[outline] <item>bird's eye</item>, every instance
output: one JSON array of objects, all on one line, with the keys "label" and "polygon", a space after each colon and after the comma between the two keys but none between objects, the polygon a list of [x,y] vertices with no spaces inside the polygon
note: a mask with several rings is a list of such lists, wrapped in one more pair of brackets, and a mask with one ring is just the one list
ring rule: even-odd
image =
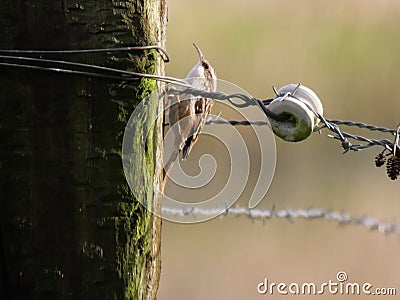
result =
[{"label": "bird's eye", "polygon": [[207,70],[209,69],[209,65],[207,63],[203,63],[203,67]]}]

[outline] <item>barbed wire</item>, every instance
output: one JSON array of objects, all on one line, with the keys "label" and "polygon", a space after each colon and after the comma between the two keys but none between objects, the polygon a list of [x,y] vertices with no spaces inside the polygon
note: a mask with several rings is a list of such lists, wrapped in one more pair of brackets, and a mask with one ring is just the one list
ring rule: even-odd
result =
[{"label": "barbed wire", "polygon": [[[356,127],[364,129],[367,129],[371,131],[379,131],[383,133],[391,133],[395,136],[396,130],[394,129],[390,129],[385,127],[381,127],[364,123],[345,120],[335,120],[327,119],[328,122],[333,123],[337,125],[344,125]],[[251,125],[258,126],[262,126],[269,125],[269,122],[265,121],[259,121],[237,120],[223,120],[216,118],[209,118],[206,124],[230,124],[234,126],[247,126]],[[317,127],[314,131],[316,132],[321,130],[326,127],[324,124],[323,126]]]},{"label": "barbed wire", "polygon": [[[396,130],[394,129],[390,129],[385,127],[381,127],[360,122],[356,122],[347,120],[342,120],[336,119],[338,120],[331,119],[333,120],[329,120],[329,122],[334,123],[338,125],[343,125],[361,128],[362,129],[367,129],[371,131],[379,131],[385,133],[391,133],[394,135],[396,134]],[[326,126],[322,126],[317,129],[316,130],[316,131],[324,128]]]},{"label": "barbed wire", "polygon": [[[351,134],[346,132],[342,132],[338,125],[352,126],[373,131],[378,131],[384,133],[390,133],[395,134],[399,130],[367,124],[360,122],[337,120],[331,120],[327,119],[320,114],[311,109],[316,116],[323,124],[323,125],[315,129],[315,131],[320,131],[325,128],[334,133],[334,135],[328,135],[331,137],[340,140],[345,153],[349,151],[349,150],[358,151],[375,146],[381,146],[388,151],[393,152],[393,149],[397,147],[394,143],[387,139],[379,140]],[[191,88],[187,88],[182,91],[180,90],[172,91],[172,93],[186,94],[220,100],[227,100],[233,105],[239,108],[242,108],[255,105],[261,108],[261,109],[268,118],[283,122],[288,120],[288,116],[277,115],[268,110],[269,109],[265,106],[271,103],[274,99],[261,100],[250,97],[244,94],[228,94],[220,92],[212,92]],[[232,120],[226,121],[210,118],[208,121],[209,124],[225,124],[229,123],[235,126],[241,125],[243,126],[254,125],[261,126],[270,124],[264,121]],[[366,144],[352,145],[348,138],[360,141],[368,143]],[[245,101],[242,103],[238,103],[232,100],[235,98]]]},{"label": "barbed wire", "polygon": [[[130,47],[78,50],[0,50],[4,55],[0,55],[0,66],[22,68],[34,70],[58,72],[84,76],[101,77],[113,80],[121,80],[128,81],[140,78],[148,78],[173,84],[180,87],[179,89],[170,89],[167,93],[176,93],[208,98],[224,101],[228,101],[237,108],[244,108],[250,106],[258,106],[267,118],[280,122],[290,122],[289,116],[275,113],[269,110],[268,106],[275,99],[281,96],[273,86],[276,98],[261,100],[241,93],[231,94],[220,92],[212,92],[196,89],[183,79],[167,76],[161,76],[150,74],[146,74],[78,62],[20,56],[14,56],[24,54],[66,54],[142,50],[154,49],[160,53],[165,62],[170,61],[167,52],[158,46],[134,46]],[[400,174],[400,149],[398,144],[399,128],[395,129],[372,125],[360,122],[327,119],[310,107],[307,103],[303,102],[323,124],[313,130],[320,132],[325,128],[331,132],[328,137],[339,140],[345,153],[349,151],[358,151],[376,146],[384,147],[382,151],[376,155],[375,160],[377,166],[381,166],[386,163],[386,157],[389,157],[387,164],[387,173],[391,179],[396,179]],[[353,127],[395,135],[395,142],[388,139],[375,139],[349,133],[341,130],[339,125]],[[228,121],[210,118],[208,124],[224,124],[229,123],[235,126],[264,126],[270,124],[266,121],[232,120]],[[301,100],[294,95],[300,83],[289,96]],[[363,143],[353,145],[350,140],[358,141]],[[233,101],[238,98],[241,102]]]},{"label": "barbed wire", "polygon": [[284,209],[280,210],[272,209],[250,209],[242,207],[220,208],[209,209],[195,208],[186,209],[166,207],[162,207],[162,213],[172,216],[183,217],[189,215],[191,215],[195,217],[200,215],[212,217],[221,212],[224,212],[217,217],[223,218],[229,215],[238,217],[243,216],[248,217],[253,221],[261,221],[264,223],[272,219],[285,219],[290,221],[297,219],[313,220],[317,219],[333,221],[341,225],[356,225],[364,227],[372,231],[377,231],[386,234],[395,234],[400,235],[400,225],[393,223],[385,223],[372,217],[353,216],[342,212],[320,208],[298,209]]}]

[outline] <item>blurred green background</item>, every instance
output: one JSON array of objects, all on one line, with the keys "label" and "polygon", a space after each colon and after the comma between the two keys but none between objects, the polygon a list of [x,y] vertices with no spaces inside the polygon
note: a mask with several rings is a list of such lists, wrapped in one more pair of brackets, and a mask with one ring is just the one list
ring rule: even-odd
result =
[{"label": "blurred green background", "polygon": [[[198,58],[191,43],[196,42],[216,69],[219,78],[235,83],[255,97],[266,98],[274,96],[271,87],[300,82],[314,90],[322,101],[326,118],[359,121],[394,128],[400,121],[400,2],[395,0],[323,1],[219,0],[187,1],[169,0],[169,16],[167,46],[172,61],[166,68],[169,76],[185,77]],[[394,234],[386,235],[355,226],[340,226],[333,222],[320,220],[270,220],[265,223],[252,221],[244,217],[227,217],[195,225],[181,225],[164,221],[162,247],[162,269],[159,299],[259,299],[269,297],[257,295],[256,285],[266,277],[273,282],[322,282],[336,279],[336,272],[346,271],[350,282],[370,282],[376,287],[395,287],[400,295],[400,237]],[[321,207],[361,216],[372,216],[385,222],[400,222],[400,181],[393,182],[386,177],[385,170],[376,168],[373,161],[380,147],[343,155],[338,141],[327,138],[327,130],[320,135],[316,134],[302,143],[292,144],[277,139],[277,161],[276,172],[270,190],[259,207],[275,209]],[[321,299],[351,298],[351,297],[325,294],[317,297]],[[208,144],[200,139],[195,153],[201,153]],[[383,137],[366,131],[353,131],[373,137]],[[307,299],[311,296],[297,296],[296,299]],[[369,296],[377,299],[384,296]]]}]

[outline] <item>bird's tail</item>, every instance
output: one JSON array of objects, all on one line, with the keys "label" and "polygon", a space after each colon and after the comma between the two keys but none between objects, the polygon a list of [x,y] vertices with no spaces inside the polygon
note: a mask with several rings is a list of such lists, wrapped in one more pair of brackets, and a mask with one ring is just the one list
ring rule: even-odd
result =
[{"label": "bird's tail", "polygon": [[185,160],[186,160],[190,152],[193,145],[193,135],[192,135],[188,138],[187,138],[186,142],[182,150],[182,159]]}]

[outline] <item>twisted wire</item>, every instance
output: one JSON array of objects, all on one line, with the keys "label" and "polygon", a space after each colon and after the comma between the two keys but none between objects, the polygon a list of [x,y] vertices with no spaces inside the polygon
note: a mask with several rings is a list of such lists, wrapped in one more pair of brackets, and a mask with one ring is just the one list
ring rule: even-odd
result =
[{"label": "twisted wire", "polygon": [[[343,131],[339,128],[339,125],[343,125],[351,127],[356,127],[373,131],[378,131],[384,133],[396,134],[396,129],[391,129],[359,122],[336,120],[329,120],[324,117],[310,108],[321,122],[324,124],[314,130],[319,131],[325,128],[335,134],[328,136],[341,141],[341,145],[345,153],[350,150],[354,151],[358,151],[375,146],[381,146],[393,153],[394,143],[387,139],[383,139],[379,140],[351,134]],[[279,121],[286,121],[287,117],[280,115],[273,114],[266,106],[274,99],[261,100],[242,94],[228,94],[221,92],[211,92],[203,90],[199,90],[194,88],[185,88],[187,89],[174,91],[174,93],[187,94],[224,101],[227,100],[233,105],[239,108],[243,108],[253,105],[257,105],[269,119],[273,119]],[[210,118],[207,123],[210,124],[226,124],[228,123],[234,126],[262,126],[270,124],[265,121],[231,120],[221,120],[217,118]],[[365,142],[367,144],[361,144],[353,145],[348,139]],[[238,103],[232,100],[236,98],[244,101],[242,103]]]},{"label": "twisted wire", "polygon": [[[342,132],[343,137],[346,138],[350,138],[359,141],[367,142],[367,144],[363,145],[351,145],[351,150],[357,151],[372,147],[373,146],[381,146],[390,151],[392,150],[393,146],[393,142],[387,139],[375,140],[377,139],[370,139],[362,136],[350,134],[345,132]],[[339,139],[340,138],[332,135],[327,136],[335,139]]]},{"label": "twisted wire", "polygon": [[[385,133],[393,133],[391,134],[395,135],[396,131],[395,129],[389,129],[389,128],[372,125],[361,122],[357,122],[346,120],[333,119],[328,121],[331,123],[334,123],[338,125],[343,125],[356,127],[364,129],[367,129],[371,131],[379,131]],[[318,128],[317,130],[321,129],[325,126]]]},{"label": "twisted wire", "polygon": [[210,118],[207,122],[207,124],[221,124],[219,125],[225,124],[229,124],[235,126],[264,126],[269,125],[269,123],[265,121],[259,121],[237,120],[225,120]]},{"label": "twisted wire", "polygon": [[0,55],[0,66],[19,68],[34,70],[53,72],[93,77],[127,81],[137,80],[140,78],[147,78],[174,84],[187,87],[191,85],[181,79],[168,76],[160,76],[152,74],[145,74],[108,67],[69,61],[61,60],[48,59],[19,56]]},{"label": "twisted wire", "polygon": [[[250,106],[258,106],[264,113],[267,117],[279,121],[285,121],[289,117],[285,116],[276,114],[266,108],[262,100],[243,94],[239,93],[232,94],[228,94],[223,92],[212,92],[204,90],[200,90],[192,87],[188,87],[183,90],[175,89],[171,89],[169,93],[172,94],[187,95],[191,95],[197,97],[201,97],[214,99],[224,101],[228,101],[234,106],[238,108],[244,108]],[[238,103],[232,100],[236,98],[237,99],[243,100],[243,103]]]},{"label": "twisted wire", "polygon": [[354,216],[337,211],[328,210],[323,208],[297,209],[285,209],[281,210],[269,209],[249,209],[242,207],[220,208],[207,209],[197,208],[186,209],[167,207],[162,207],[162,213],[172,216],[182,216],[192,215],[195,217],[200,215],[212,217],[221,212],[224,212],[218,216],[222,218],[228,215],[237,216],[245,216],[251,218],[252,221],[260,220],[264,222],[271,219],[286,219],[290,221],[294,219],[298,219],[313,220],[317,219],[333,221],[341,225],[361,226],[373,231],[377,231],[386,234],[400,234],[400,225],[393,223],[385,223],[372,217],[368,217]]}]

